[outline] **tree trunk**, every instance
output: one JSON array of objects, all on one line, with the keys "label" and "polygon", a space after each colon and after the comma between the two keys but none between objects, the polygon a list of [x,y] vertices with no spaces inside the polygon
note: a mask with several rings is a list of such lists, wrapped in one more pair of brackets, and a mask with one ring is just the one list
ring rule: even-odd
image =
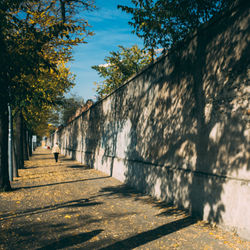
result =
[{"label": "tree trunk", "polygon": [[23,139],[24,139],[23,132],[23,118],[22,113],[23,112],[19,111],[17,116],[16,127],[16,163],[17,169],[23,169],[24,167],[24,160]]},{"label": "tree trunk", "polygon": [[28,136],[29,140],[29,155],[31,158],[32,154],[32,142],[33,144],[32,139],[32,132],[29,130]]},{"label": "tree trunk", "polygon": [[0,191],[7,191],[11,190],[10,181],[9,182],[8,163],[8,108],[7,103],[3,102],[0,102]]},{"label": "tree trunk", "polygon": [[16,149],[16,144],[15,137],[13,137],[13,177],[19,177],[18,172],[17,162]]},{"label": "tree trunk", "polygon": [[28,131],[25,123],[23,123],[23,138],[24,136],[23,140],[23,144],[24,156],[24,160],[29,160],[29,155],[28,150],[29,150],[28,146],[29,148],[28,137]]}]

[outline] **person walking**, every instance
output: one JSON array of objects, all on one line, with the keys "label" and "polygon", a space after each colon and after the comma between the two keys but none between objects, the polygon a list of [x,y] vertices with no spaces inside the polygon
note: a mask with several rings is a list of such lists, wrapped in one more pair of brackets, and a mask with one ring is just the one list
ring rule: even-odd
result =
[{"label": "person walking", "polygon": [[60,149],[57,142],[53,147],[52,149],[52,153],[54,154],[55,161],[58,162],[58,158],[60,151]]}]

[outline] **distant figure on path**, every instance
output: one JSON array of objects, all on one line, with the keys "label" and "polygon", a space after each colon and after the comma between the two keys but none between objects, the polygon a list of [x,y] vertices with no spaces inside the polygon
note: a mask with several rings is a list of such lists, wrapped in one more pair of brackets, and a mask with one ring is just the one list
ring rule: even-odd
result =
[{"label": "distant figure on path", "polygon": [[52,153],[54,154],[55,161],[58,162],[58,156],[60,152],[60,149],[57,142],[53,147],[52,149]]}]

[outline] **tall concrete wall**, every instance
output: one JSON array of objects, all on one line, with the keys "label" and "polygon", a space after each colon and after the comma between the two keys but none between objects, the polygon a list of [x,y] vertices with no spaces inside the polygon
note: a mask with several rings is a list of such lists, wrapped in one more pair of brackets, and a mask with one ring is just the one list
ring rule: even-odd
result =
[{"label": "tall concrete wall", "polygon": [[249,78],[250,74],[249,63],[249,4],[243,1],[244,3],[211,24],[207,25],[156,62],[134,77],[111,95],[96,104],[64,128],[57,132],[54,139],[60,142],[63,153],[71,156],[81,162],[106,173],[138,189],[177,205],[188,209],[205,220],[216,222],[230,229],[238,232],[240,236],[250,239],[250,175],[249,152],[250,133],[249,112]]}]

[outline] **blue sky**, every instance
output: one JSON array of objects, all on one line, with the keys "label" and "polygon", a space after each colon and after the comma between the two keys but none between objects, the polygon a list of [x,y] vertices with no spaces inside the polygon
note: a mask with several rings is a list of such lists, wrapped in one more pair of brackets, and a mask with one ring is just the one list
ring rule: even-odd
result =
[{"label": "blue sky", "polygon": [[76,47],[74,49],[73,55],[74,61],[69,64],[71,70],[76,76],[76,86],[69,92],[83,97],[85,101],[88,99],[94,99],[95,93],[95,87],[94,82],[103,80],[98,75],[96,71],[90,67],[94,65],[99,65],[104,63],[104,58],[109,55],[109,51],[117,51],[119,45],[130,47],[136,44],[142,47],[144,42],[132,33],[132,27],[127,23],[132,17],[116,7],[118,4],[125,5],[131,5],[129,0],[96,0],[96,5],[98,9],[92,12],[84,13],[83,14],[89,22],[92,27],[91,29],[95,32],[94,36],[87,39],[88,44],[83,44]]}]

